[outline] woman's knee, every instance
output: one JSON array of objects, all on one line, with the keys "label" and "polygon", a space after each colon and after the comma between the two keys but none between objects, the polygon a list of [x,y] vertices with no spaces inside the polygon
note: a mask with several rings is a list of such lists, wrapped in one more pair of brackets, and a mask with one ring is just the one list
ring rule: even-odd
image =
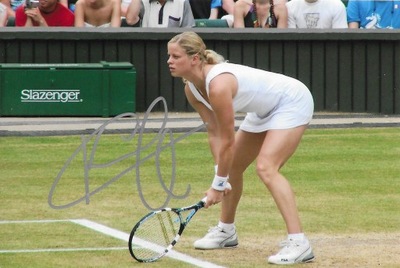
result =
[{"label": "woman's knee", "polygon": [[268,186],[270,183],[279,178],[279,176],[277,176],[279,173],[279,165],[274,165],[269,162],[262,162],[258,161],[256,164],[256,170],[257,174],[262,181]]}]

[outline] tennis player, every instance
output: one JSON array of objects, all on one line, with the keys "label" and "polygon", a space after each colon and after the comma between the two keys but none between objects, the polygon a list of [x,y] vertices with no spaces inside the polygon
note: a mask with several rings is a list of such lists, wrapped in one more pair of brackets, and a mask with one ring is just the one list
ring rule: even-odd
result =
[{"label": "tennis player", "polygon": [[[242,193],[243,183],[243,173],[255,159],[257,174],[272,195],[285,222],[288,234],[283,246],[277,254],[269,257],[267,262],[277,264],[287,264],[311,261],[314,257],[311,245],[303,232],[293,192],[288,180],[280,173],[280,169],[296,150],[313,114],[313,99],[308,88],[298,80],[284,75],[240,65],[225,62],[223,57],[212,50],[207,49],[201,37],[193,32],[184,32],[173,37],[168,43],[168,66],[173,77],[182,77],[185,83],[185,93],[189,102],[207,125],[209,145],[216,164],[216,172],[210,188],[206,191],[207,201],[206,208],[222,201],[220,219],[217,226],[210,229],[206,235],[193,243],[196,249],[215,249],[233,247],[239,245],[235,225],[235,214]],[[246,112],[247,114],[238,131],[235,133],[235,112]],[[228,180],[232,187],[230,192],[226,189]]]}]

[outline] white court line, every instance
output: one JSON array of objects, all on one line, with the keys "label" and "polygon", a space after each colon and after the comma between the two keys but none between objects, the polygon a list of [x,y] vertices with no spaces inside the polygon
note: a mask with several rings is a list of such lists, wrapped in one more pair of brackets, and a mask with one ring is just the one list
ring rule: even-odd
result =
[{"label": "white court line", "polygon": [[[71,220],[71,222],[87,227],[91,229],[102,233],[128,242],[129,238],[129,234],[123,232],[106,226],[89,220],[83,219],[77,219],[75,220]],[[191,256],[180,253],[174,250],[170,250],[166,256],[184,262],[194,265],[198,267],[209,268],[222,268],[224,267],[212,263],[191,257]]]},{"label": "white court line", "polygon": [[[9,253],[32,253],[53,252],[63,252],[84,251],[97,251],[118,250],[126,250],[126,247],[109,247],[105,248],[68,248],[46,249],[31,249],[9,250],[0,250],[1,255],[2,254]],[[18,224],[39,223],[48,223],[67,222],[71,222],[71,220],[20,220],[18,221],[14,220],[12,221],[0,221],[0,224]]]},{"label": "white court line", "polygon": [[[123,232],[106,226],[86,219],[72,219],[70,220],[32,220],[10,221],[0,221],[0,224],[15,224],[38,223],[48,223],[67,222],[71,222],[91,229],[110,236],[124,241],[128,242],[129,238],[129,234]],[[207,268],[224,268],[224,267],[205,261],[191,257],[191,256],[180,253],[174,250],[170,250],[166,256],[184,262],[191,264],[198,267]],[[71,249],[67,248],[61,249],[36,249],[26,250],[0,250],[0,253],[10,253],[51,252],[76,251],[84,251],[107,250],[126,250],[128,247],[119,248],[121,247],[115,247],[111,248],[77,248]],[[147,246],[141,244],[142,242],[138,240],[135,240],[139,246]]]},{"label": "white court line", "polygon": [[100,251],[119,250],[126,250],[126,247],[109,247],[105,248],[67,248],[47,249],[32,249],[12,250],[0,250],[0,254],[9,253],[34,253],[53,252],[65,252],[84,251]]},{"label": "white court line", "polygon": [[64,222],[69,222],[72,220],[13,220],[11,221],[0,221],[0,224],[16,224],[33,223],[47,223]]}]

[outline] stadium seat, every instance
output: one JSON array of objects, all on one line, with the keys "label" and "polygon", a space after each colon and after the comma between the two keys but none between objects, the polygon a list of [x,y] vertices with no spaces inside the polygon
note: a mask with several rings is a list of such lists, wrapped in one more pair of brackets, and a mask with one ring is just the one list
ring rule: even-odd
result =
[{"label": "stadium seat", "polygon": [[227,21],[223,19],[195,19],[195,27],[206,27],[223,28],[227,28],[229,27]]}]

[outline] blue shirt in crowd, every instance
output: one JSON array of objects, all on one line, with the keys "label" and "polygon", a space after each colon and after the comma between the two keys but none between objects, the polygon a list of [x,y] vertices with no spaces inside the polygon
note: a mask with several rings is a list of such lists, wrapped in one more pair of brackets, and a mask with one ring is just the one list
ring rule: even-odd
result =
[{"label": "blue shirt in crowd", "polygon": [[388,0],[376,0],[372,1],[360,0],[349,0],[347,7],[347,15],[348,23],[354,22],[358,22],[360,28],[371,29],[400,29],[400,1],[396,0],[386,1]]}]

